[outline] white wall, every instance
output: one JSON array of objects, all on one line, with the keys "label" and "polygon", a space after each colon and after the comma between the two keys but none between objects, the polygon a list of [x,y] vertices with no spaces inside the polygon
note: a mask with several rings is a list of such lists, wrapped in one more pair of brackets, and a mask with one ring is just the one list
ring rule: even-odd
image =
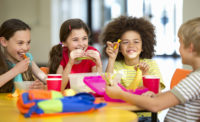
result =
[{"label": "white wall", "polygon": [[51,18],[50,20],[51,7],[50,9],[51,1],[49,0],[0,0],[0,24],[1,24],[6,20],[11,18],[15,18],[23,20],[25,22],[30,25],[32,29],[31,32],[31,49],[30,51],[34,57],[34,60],[38,63],[42,64],[46,64],[48,60],[48,55],[51,45],[51,37],[50,39],[51,31]]},{"label": "white wall", "polygon": [[183,22],[187,21],[188,20],[196,17],[200,17],[200,9],[199,4],[200,6],[200,0],[184,0],[183,3]]}]

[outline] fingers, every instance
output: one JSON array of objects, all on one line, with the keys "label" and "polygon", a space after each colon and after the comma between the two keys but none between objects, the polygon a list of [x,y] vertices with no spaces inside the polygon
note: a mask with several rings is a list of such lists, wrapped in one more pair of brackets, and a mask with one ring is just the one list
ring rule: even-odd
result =
[{"label": "fingers", "polygon": [[79,57],[83,57],[84,53],[84,51],[80,49],[76,49],[76,50],[71,51],[69,58],[69,62],[72,64],[74,64],[75,63],[75,59]]},{"label": "fingers", "polygon": [[112,47],[113,49],[114,46],[112,42],[108,41],[106,42],[108,47]]},{"label": "fingers", "polygon": [[41,81],[37,80],[36,79],[30,87],[30,89],[44,89],[44,85]]},{"label": "fingers", "polygon": [[[116,58],[118,53],[119,47],[119,43],[116,42],[112,43],[111,42],[107,42],[107,46],[106,51],[107,55],[111,58]],[[117,44],[117,48],[114,49],[115,45],[116,44]]]},{"label": "fingers", "polygon": [[149,91],[144,93],[143,92],[142,96],[153,97],[155,97],[155,94],[151,91]]},{"label": "fingers", "polygon": [[95,57],[99,57],[100,55],[97,51],[91,50],[87,50],[84,55],[86,56]]},{"label": "fingers", "polygon": [[139,65],[140,71],[141,69],[143,73],[147,73],[149,69],[149,65],[145,62],[140,62]]},{"label": "fingers", "polygon": [[109,41],[107,41],[107,47],[114,49],[114,50],[119,48],[119,43],[117,42],[113,42],[113,43]]}]

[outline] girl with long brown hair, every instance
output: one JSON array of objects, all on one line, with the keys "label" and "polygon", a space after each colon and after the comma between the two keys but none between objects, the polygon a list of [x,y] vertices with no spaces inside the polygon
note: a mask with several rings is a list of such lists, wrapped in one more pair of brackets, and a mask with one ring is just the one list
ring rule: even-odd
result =
[{"label": "girl with long brown hair", "polygon": [[70,87],[68,81],[68,74],[73,73],[79,73],[98,72],[102,72],[102,66],[100,54],[97,49],[93,47],[88,45],[90,31],[86,24],[81,20],[79,19],[69,19],[62,24],[60,30],[60,42],[59,44],[54,46],[50,52],[49,69],[49,73],[53,73],[62,74],[62,79],[63,77],[62,84],[62,90],[68,85],[67,87]]}]

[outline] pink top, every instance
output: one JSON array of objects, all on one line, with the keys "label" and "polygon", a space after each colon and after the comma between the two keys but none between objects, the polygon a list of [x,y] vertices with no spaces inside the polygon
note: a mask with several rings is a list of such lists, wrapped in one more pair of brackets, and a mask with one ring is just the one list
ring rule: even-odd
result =
[{"label": "pink top", "polygon": [[[94,62],[91,60],[82,60],[81,63],[77,64],[75,64],[72,66],[71,73],[85,73],[92,72],[92,67],[96,65],[95,62]],[[63,48],[63,57],[60,63],[63,67],[63,69],[64,69],[69,60],[68,52],[68,48],[64,47],[66,48]],[[95,48],[91,46],[87,46],[89,47],[85,50],[94,50],[98,52],[99,51]]]}]

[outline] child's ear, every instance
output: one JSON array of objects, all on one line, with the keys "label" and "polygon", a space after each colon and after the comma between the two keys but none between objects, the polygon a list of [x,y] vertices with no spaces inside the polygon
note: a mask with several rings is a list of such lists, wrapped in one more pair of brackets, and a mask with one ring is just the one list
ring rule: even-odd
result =
[{"label": "child's ear", "polygon": [[0,37],[0,44],[4,47],[8,46],[7,45],[7,41],[4,37]]},{"label": "child's ear", "polygon": [[196,51],[194,49],[194,45],[191,43],[189,47],[189,51],[192,52]]},{"label": "child's ear", "polygon": [[63,46],[66,47],[67,47],[67,43],[66,42],[62,42]]}]

